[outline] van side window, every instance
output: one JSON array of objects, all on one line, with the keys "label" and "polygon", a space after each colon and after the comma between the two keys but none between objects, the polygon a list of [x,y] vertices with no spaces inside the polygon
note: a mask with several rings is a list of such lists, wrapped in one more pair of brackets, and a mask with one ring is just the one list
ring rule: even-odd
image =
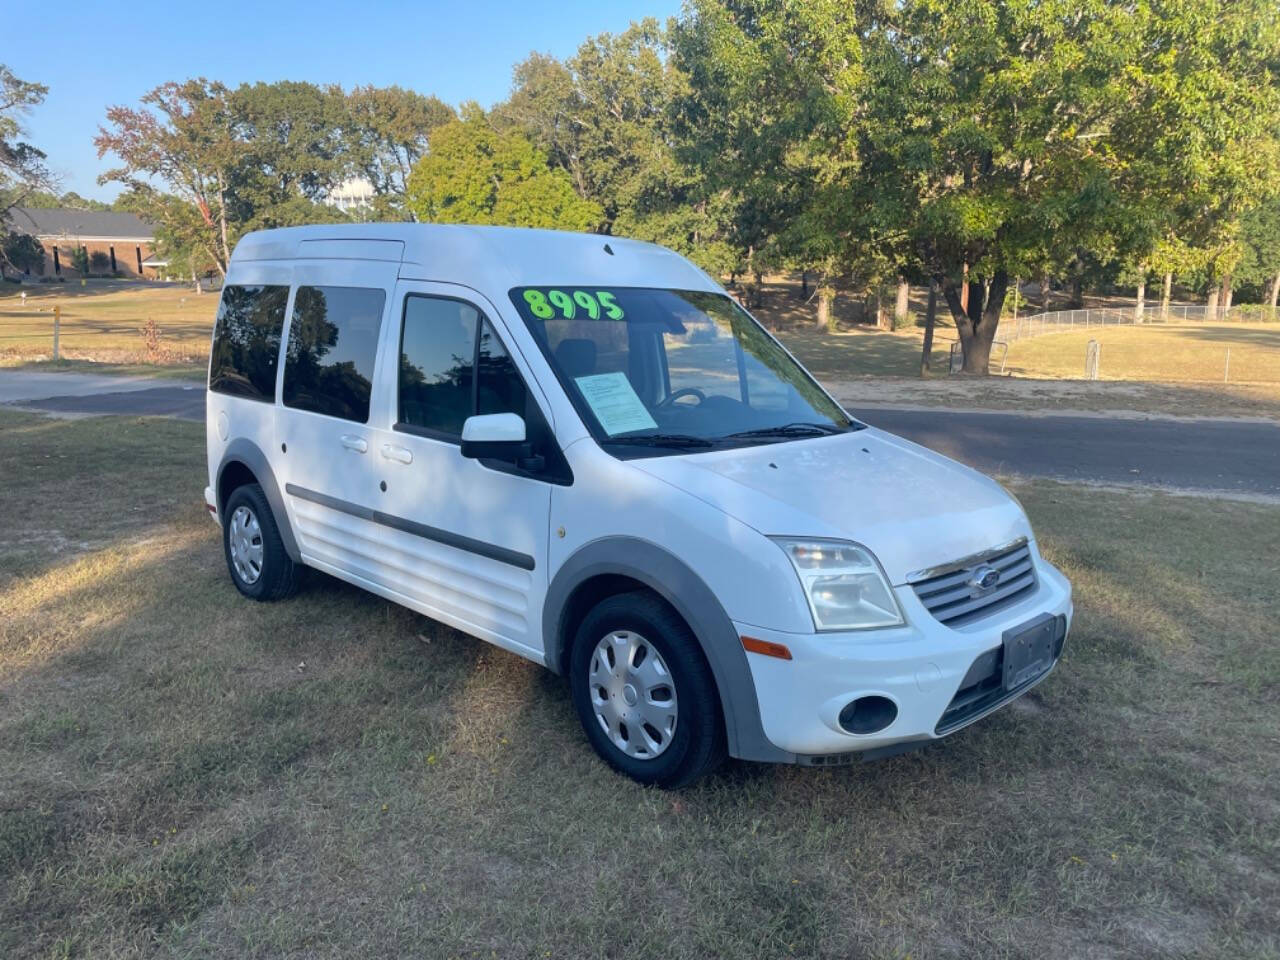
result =
[{"label": "van side window", "polygon": [[232,285],[223,289],[215,325],[209,376],[209,389],[214,392],[270,403],[274,402],[279,349],[289,288],[285,286],[254,286]]},{"label": "van side window", "polygon": [[399,423],[454,437],[460,436],[463,423],[474,409],[474,365],[479,312],[471,305],[452,299],[413,295],[406,297],[401,340],[399,384]]},{"label": "van side window", "polygon": [[296,293],[287,346],[282,394],[285,406],[363,423],[368,421],[372,381],[385,294],[381,289],[317,286],[299,286]]}]

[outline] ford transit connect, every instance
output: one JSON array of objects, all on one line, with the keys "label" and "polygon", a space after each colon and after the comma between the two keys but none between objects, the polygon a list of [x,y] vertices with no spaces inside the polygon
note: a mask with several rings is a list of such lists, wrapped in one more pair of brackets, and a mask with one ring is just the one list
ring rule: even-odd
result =
[{"label": "ford transit connect", "polygon": [[331,574],[566,675],[586,737],[609,765],[643,782],[677,787],[706,773],[724,756],[820,765],[891,753],[944,736],[996,710],[1045,679],[1061,653],[1072,615],[1071,586],[1042,556],[1021,506],[991,479],[852,418],[790,354],[700,269],[664,248],[611,237],[501,228],[374,224],[292,228],[248,234],[236,247],[223,288],[213,338],[207,399],[208,509],[221,528],[230,578],[245,597],[273,601],[291,593],[304,566]]}]

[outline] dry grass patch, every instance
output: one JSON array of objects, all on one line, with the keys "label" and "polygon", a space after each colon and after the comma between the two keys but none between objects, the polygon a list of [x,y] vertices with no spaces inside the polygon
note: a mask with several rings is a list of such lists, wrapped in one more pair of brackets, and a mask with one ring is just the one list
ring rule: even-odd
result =
[{"label": "dry grass patch", "polygon": [[146,285],[91,282],[82,287],[76,284],[55,284],[23,288],[27,295],[24,305],[19,292],[6,283],[0,291],[0,361],[9,365],[52,357],[54,307],[62,309],[59,331],[60,354],[66,359],[128,365],[192,367],[206,362],[218,298],[216,291],[199,295],[184,285]]},{"label": "dry grass patch", "polygon": [[1089,340],[1096,339],[1100,345],[1099,375],[1107,380],[1222,383],[1227,382],[1271,384],[1280,392],[1280,324],[1231,324],[1148,325],[1104,327],[1050,334],[1013,343],[1010,348],[1007,369],[1015,375],[1051,379],[1074,379],[1084,375],[1086,350]]},{"label": "dry grass patch", "polygon": [[[583,741],[563,683],[538,667],[318,574],[293,601],[265,606],[240,599],[227,578],[216,531],[199,505],[204,449],[200,425],[128,420],[51,421],[0,411],[0,540],[26,546],[0,555],[0,593],[9,612],[0,648],[0,956],[69,956],[812,957],[1017,957],[1274,956],[1280,951],[1277,715],[1280,520],[1274,507],[1096,492],[1046,483],[1019,486],[1046,551],[1076,582],[1078,618],[1061,669],[1020,705],[919,753],[835,771],[732,763],[705,783],[676,795],[642,788],[607,771]],[[39,451],[65,453],[63,469],[36,474]]]}]

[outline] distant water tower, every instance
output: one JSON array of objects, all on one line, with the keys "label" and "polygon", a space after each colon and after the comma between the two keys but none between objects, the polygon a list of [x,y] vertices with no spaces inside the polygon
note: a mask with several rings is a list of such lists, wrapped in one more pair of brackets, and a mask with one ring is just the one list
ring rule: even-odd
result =
[{"label": "distant water tower", "polygon": [[345,181],[329,193],[324,202],[328,205],[346,213],[352,214],[371,209],[375,192],[372,183],[363,178],[357,177]]}]

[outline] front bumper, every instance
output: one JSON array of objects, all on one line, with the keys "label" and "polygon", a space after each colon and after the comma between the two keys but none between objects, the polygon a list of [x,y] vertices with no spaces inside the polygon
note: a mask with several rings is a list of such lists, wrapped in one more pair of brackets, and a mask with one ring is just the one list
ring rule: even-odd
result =
[{"label": "front bumper", "polygon": [[[894,588],[907,620],[905,627],[863,632],[791,634],[734,622],[740,634],[787,646],[793,659],[785,660],[756,653],[747,654],[757,694],[764,733],[772,743],[807,763],[836,762],[840,755],[869,751],[884,752],[945,736],[989,714],[1037,685],[1051,670],[1009,693],[989,680],[1002,649],[1004,632],[1047,614],[1060,620],[1059,654],[1073,614],[1070,584],[1035,551],[1037,587],[1034,592],[991,616],[957,628],[946,627],[928,614],[909,585]],[[896,708],[896,716],[886,727],[869,734],[850,734],[839,722],[840,713],[852,700],[868,696],[888,698]]]}]

